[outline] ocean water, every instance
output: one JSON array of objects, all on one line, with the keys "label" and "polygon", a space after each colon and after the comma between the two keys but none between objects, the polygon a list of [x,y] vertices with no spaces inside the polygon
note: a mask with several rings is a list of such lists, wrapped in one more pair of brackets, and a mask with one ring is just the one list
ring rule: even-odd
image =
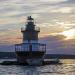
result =
[{"label": "ocean water", "polygon": [[65,59],[60,61],[64,63],[60,65],[54,64],[56,65],[52,65],[38,66],[26,66],[12,65],[8,66],[0,65],[0,75],[75,75],[75,60],[71,59]]}]

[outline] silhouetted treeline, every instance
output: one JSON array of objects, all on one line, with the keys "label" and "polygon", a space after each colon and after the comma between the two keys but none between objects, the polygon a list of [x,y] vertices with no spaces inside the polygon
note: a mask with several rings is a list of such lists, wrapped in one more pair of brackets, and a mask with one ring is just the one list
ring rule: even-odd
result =
[{"label": "silhouetted treeline", "polygon": [[[66,59],[75,59],[75,55],[71,55],[61,54],[46,54],[45,57],[47,59],[53,58]],[[16,58],[16,53],[14,52],[0,52],[0,59],[7,58],[12,58],[10,59],[15,58]]]},{"label": "silhouetted treeline", "polygon": [[0,52],[0,58],[16,58],[16,56],[15,52]]},{"label": "silhouetted treeline", "polygon": [[75,59],[75,55],[70,55],[66,54],[68,55],[64,54],[48,54],[44,57],[48,59],[53,58],[66,59]]}]

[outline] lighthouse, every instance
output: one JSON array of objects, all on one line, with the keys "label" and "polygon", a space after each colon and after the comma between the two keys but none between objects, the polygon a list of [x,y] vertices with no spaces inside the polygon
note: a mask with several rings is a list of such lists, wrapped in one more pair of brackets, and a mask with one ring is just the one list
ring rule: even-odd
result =
[{"label": "lighthouse", "polygon": [[34,21],[33,17],[32,19],[30,15],[27,19],[27,21],[26,28],[22,28],[21,31],[23,34],[23,42],[29,42],[27,43],[34,42],[38,42],[38,33],[40,32],[40,28],[35,26]]},{"label": "lighthouse", "polygon": [[19,44],[15,44],[15,49],[17,60],[19,63],[24,63],[22,64],[26,63],[30,65],[41,65],[44,59],[43,57],[44,57],[46,50],[46,44],[40,43],[37,41],[39,40],[38,37],[38,33],[40,32],[40,28],[35,25],[34,19],[30,16],[27,17],[27,22],[25,26],[21,28],[21,31],[23,35],[23,40],[22,38],[23,42]]}]

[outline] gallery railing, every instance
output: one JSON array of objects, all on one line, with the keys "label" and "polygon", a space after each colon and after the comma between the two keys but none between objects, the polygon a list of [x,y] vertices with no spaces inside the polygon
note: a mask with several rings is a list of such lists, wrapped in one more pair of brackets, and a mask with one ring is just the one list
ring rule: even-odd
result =
[{"label": "gallery railing", "polygon": [[15,44],[15,51],[42,51],[46,52],[46,44],[36,43],[23,43],[21,44]]}]

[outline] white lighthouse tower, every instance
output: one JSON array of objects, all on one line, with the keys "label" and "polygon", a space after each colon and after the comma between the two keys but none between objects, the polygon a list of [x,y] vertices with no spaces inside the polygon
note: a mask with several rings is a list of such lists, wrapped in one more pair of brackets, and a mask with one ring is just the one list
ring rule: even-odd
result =
[{"label": "white lighthouse tower", "polygon": [[23,35],[23,43],[19,44],[17,44],[16,43],[15,48],[17,59],[19,63],[24,63],[22,64],[26,63],[30,65],[41,65],[43,61],[43,57],[46,51],[46,44],[44,44],[38,43],[38,33],[40,32],[40,28],[38,26],[37,28],[35,24],[34,23],[34,19],[30,16],[28,16],[27,21],[27,23],[25,27],[20,29],[22,30],[21,31]]}]

